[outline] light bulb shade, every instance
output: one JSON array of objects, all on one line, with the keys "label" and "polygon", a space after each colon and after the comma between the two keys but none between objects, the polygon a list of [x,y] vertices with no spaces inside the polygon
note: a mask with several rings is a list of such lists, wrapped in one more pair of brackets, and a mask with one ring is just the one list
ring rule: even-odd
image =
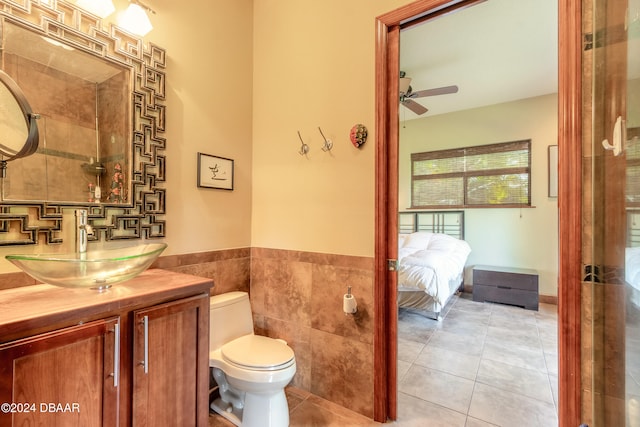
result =
[{"label": "light bulb shade", "polygon": [[399,92],[403,94],[407,94],[409,89],[412,78],[401,77],[400,79],[399,88]]},{"label": "light bulb shade", "polygon": [[140,36],[146,35],[153,27],[144,9],[139,4],[131,3],[118,19],[118,23],[121,27],[130,32]]},{"label": "light bulb shade", "polygon": [[89,12],[102,18],[105,18],[110,15],[115,11],[115,7],[112,0],[77,0],[76,2],[77,6]]}]

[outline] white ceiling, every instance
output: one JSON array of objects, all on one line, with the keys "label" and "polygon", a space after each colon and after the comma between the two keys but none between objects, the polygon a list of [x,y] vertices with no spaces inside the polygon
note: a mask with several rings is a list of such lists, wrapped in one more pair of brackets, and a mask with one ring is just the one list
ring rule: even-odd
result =
[{"label": "white ceiling", "polygon": [[430,110],[419,117],[401,105],[400,110],[400,120],[407,120],[543,95],[557,92],[558,81],[557,16],[557,0],[488,0],[479,4],[403,30],[400,39],[400,69],[412,79],[411,86],[414,91],[456,84],[459,88],[458,93],[417,99],[416,101]]}]

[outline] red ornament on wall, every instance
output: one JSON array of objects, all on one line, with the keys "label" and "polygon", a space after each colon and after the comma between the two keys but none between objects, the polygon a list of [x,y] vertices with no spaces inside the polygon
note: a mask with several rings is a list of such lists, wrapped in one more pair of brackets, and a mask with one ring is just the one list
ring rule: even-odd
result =
[{"label": "red ornament on wall", "polygon": [[356,148],[360,148],[366,141],[367,135],[367,130],[365,126],[361,124],[356,124],[351,128],[350,135],[350,139],[352,143]]}]

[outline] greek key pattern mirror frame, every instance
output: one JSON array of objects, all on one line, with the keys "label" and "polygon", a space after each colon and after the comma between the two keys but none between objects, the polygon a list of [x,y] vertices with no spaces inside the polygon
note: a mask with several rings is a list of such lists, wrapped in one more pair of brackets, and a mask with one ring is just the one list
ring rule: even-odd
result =
[{"label": "greek key pattern mirror frame", "polygon": [[88,210],[90,222],[95,232],[94,240],[114,240],[165,237],[165,154],[165,53],[164,49],[149,43],[145,45],[142,40],[114,25],[107,29],[99,18],[64,1],[50,0],[46,3],[42,0],[0,0],[0,17],[81,50],[130,68],[133,76],[132,106],[133,124],[131,158],[131,200],[129,204],[72,204],[41,202],[0,202],[0,246],[37,244],[41,243],[52,244],[61,243],[62,212],[64,208],[82,208]]}]

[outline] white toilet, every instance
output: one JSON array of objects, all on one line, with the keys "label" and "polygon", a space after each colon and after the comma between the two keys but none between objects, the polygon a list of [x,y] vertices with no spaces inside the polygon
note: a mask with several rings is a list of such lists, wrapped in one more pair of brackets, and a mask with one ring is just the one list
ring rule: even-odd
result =
[{"label": "white toilet", "polygon": [[211,405],[211,409],[238,426],[249,427],[285,427],[289,425],[289,411],[284,389],[296,373],[296,364],[293,350],[283,341],[254,334],[252,313],[248,294],[244,292],[230,292],[210,297],[210,341],[209,364],[213,371],[213,376],[219,388],[220,396]]}]

